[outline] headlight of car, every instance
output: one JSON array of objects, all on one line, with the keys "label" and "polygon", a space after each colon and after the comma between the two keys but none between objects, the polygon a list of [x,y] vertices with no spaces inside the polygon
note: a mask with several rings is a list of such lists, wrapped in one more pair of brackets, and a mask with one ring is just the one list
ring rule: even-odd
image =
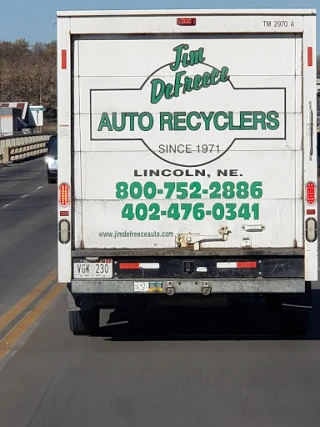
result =
[{"label": "headlight of car", "polygon": [[46,156],[45,159],[45,161],[49,167],[54,163],[54,158],[51,156]]}]

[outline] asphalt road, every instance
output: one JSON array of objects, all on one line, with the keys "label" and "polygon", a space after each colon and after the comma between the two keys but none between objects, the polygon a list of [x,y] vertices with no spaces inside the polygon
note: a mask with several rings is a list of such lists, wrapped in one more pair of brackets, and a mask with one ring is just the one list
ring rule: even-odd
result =
[{"label": "asphalt road", "polygon": [[[309,336],[304,340],[280,340],[277,336],[277,319],[257,308],[235,311],[217,310],[214,314],[196,310],[173,312],[168,311],[143,314],[139,317],[122,313],[103,313],[100,337],[73,337],[69,331],[64,295],[59,296],[48,311],[41,316],[0,362],[0,427],[103,426],[191,426],[302,427],[319,425],[320,413],[319,393],[320,389],[320,305],[318,291],[314,291],[315,304]],[[43,162],[37,161],[0,170],[0,200],[10,207],[0,209],[0,218],[3,229],[0,252],[1,266],[5,271],[0,277],[0,296],[1,310],[6,310],[46,276],[56,265],[55,232],[55,186],[46,184]],[[21,199],[22,193],[29,195]]]},{"label": "asphalt road", "polygon": [[42,280],[57,266],[56,221],[56,200],[57,186],[46,183],[46,170],[43,158],[35,160],[8,166],[0,168],[0,228],[1,232],[0,249],[1,270],[0,283],[0,316],[33,288],[35,284]]}]

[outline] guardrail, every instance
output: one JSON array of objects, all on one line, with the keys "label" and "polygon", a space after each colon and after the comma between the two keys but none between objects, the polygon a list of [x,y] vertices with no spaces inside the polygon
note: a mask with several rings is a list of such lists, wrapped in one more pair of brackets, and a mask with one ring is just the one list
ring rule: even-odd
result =
[{"label": "guardrail", "polygon": [[53,134],[37,134],[20,136],[0,137],[0,156],[2,156],[3,162],[6,163],[23,160],[29,158],[35,157],[43,155],[47,153],[47,143],[52,135]]}]

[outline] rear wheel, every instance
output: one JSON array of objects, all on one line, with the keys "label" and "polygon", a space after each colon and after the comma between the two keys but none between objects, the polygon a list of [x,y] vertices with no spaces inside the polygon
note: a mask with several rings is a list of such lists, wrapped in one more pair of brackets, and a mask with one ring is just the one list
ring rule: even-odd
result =
[{"label": "rear wheel", "polygon": [[69,323],[70,329],[73,334],[77,336],[84,335],[94,335],[98,332],[99,328],[99,309],[89,309],[91,310],[69,311]]}]

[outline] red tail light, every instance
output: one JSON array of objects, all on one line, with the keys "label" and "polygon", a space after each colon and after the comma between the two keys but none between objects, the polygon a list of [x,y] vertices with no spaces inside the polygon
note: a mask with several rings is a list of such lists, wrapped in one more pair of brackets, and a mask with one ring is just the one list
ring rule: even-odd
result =
[{"label": "red tail light", "polygon": [[177,25],[182,26],[195,26],[196,24],[196,18],[190,18],[187,17],[183,18],[177,18]]},{"label": "red tail light", "polygon": [[308,182],[306,185],[306,201],[308,205],[314,205],[316,201],[316,184],[313,182]]},{"label": "red tail light", "polygon": [[70,203],[70,187],[68,184],[64,183],[61,183],[59,187],[59,202],[60,206],[65,207],[67,207]]}]

